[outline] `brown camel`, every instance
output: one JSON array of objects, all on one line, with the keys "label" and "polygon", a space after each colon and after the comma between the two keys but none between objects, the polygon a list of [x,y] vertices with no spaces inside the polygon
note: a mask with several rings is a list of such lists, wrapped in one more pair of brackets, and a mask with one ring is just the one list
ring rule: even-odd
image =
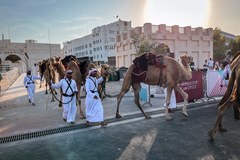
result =
[{"label": "brown camel", "polygon": [[[48,94],[47,88],[49,81],[50,83],[51,79],[54,84],[56,81],[55,75],[55,71],[52,65],[52,63],[49,59],[47,60],[43,60],[42,64],[41,62],[40,70],[40,74],[42,78],[44,75],[44,77],[46,81],[45,88],[46,86],[45,94]],[[52,100],[51,100],[53,103],[54,99],[53,95],[52,94]],[[57,94],[57,93],[54,89],[54,93]]]},{"label": "brown camel", "polygon": [[[119,113],[119,107],[121,100],[125,93],[129,91],[131,85],[133,87],[135,99],[135,103],[141,111],[145,117],[146,119],[151,118],[151,117],[146,114],[145,113],[142,108],[139,102],[139,94],[141,87],[140,82],[147,83],[145,84],[152,85],[159,85],[167,88],[166,104],[165,117],[166,120],[172,120],[172,118],[169,114],[168,112],[168,108],[170,101],[170,96],[173,89],[178,92],[183,96],[184,100],[184,105],[182,109],[182,113],[186,116],[188,116],[186,107],[188,96],[188,94],[183,91],[177,84],[182,81],[185,80],[189,80],[192,78],[192,74],[190,69],[189,66],[190,61],[190,57],[186,56],[182,56],[181,58],[182,66],[174,59],[170,57],[164,56],[157,56],[159,57],[154,56],[152,56],[156,58],[151,58],[152,53],[147,53],[139,57],[145,56],[145,62],[141,64],[141,66],[146,68],[146,71],[143,72],[139,74],[139,75],[145,72],[146,76],[143,80],[139,81],[134,80],[133,73],[133,71],[136,66],[135,64],[132,64],[128,69],[124,78],[122,88],[117,98],[117,105],[116,118],[121,118],[120,114]],[[149,65],[151,61],[155,61],[154,65]]]},{"label": "brown camel", "polygon": [[[55,59],[53,65],[56,69],[59,74],[59,79],[63,79],[65,76],[65,74],[66,70],[72,70],[73,71],[72,78],[76,81],[77,87],[77,88],[79,92],[76,96],[78,105],[79,107],[80,114],[80,118],[85,118],[85,117],[82,110],[80,97],[80,93],[81,87],[83,80],[84,79],[79,67],[76,61],[72,60],[69,61],[66,69],[65,70],[65,68],[61,60],[60,61],[60,57],[55,57]],[[63,106],[62,105],[61,103],[62,101],[62,90],[61,92],[59,107]]]},{"label": "brown camel", "polygon": [[214,140],[214,137],[217,132],[218,131],[222,132],[226,132],[227,130],[222,127],[222,118],[224,114],[224,112],[232,106],[236,107],[236,110],[237,108],[239,113],[240,111],[240,99],[239,101],[240,93],[240,62],[240,51],[234,58],[230,65],[230,67],[232,71],[229,81],[228,85],[227,90],[218,105],[218,112],[216,121],[214,126],[212,130],[208,132],[208,134],[210,138],[210,140]]}]

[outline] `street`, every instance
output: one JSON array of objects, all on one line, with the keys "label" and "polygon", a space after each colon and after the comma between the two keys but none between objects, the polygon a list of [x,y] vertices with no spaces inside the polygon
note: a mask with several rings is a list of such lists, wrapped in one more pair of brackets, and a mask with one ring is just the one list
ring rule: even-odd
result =
[{"label": "street", "polygon": [[125,120],[116,120],[110,123],[107,128],[101,128],[97,126],[53,135],[15,142],[3,144],[0,145],[0,156],[2,160],[21,159],[89,159],[107,159],[111,160],[116,159],[154,159],[169,160],[173,159],[184,160],[194,160],[198,159],[219,160],[231,159],[236,160],[240,159],[240,138],[239,140],[240,132],[239,125],[240,121],[234,120],[232,108],[227,111],[223,119],[223,126],[228,129],[228,133],[217,133],[214,142],[210,142],[207,133],[213,126],[216,116],[216,104],[211,104],[192,108],[189,109],[189,118],[187,119],[181,115],[181,111],[176,111],[172,113],[174,117],[174,121],[165,121],[162,113],[159,113],[152,115],[152,119],[147,120],[137,117]]}]

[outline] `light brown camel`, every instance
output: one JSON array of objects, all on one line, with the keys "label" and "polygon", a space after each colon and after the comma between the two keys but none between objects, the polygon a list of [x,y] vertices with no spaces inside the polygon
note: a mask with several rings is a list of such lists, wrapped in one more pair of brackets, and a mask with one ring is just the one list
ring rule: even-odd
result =
[{"label": "light brown camel", "polygon": [[237,108],[239,113],[240,111],[240,99],[239,101],[240,93],[240,62],[240,51],[234,58],[230,65],[230,67],[232,71],[229,81],[228,85],[227,90],[218,105],[218,112],[215,124],[212,130],[208,132],[208,134],[210,138],[210,140],[214,140],[214,137],[217,132],[218,131],[222,132],[226,132],[227,130],[222,127],[222,118],[224,114],[224,112],[232,106],[236,107],[236,110]]},{"label": "light brown camel", "polygon": [[[153,61],[157,61],[157,65],[162,64],[160,68],[155,66],[156,65],[149,65],[149,61],[146,62],[141,65],[146,65],[145,67],[147,68],[146,73],[146,77],[144,81],[140,81],[149,85],[159,85],[167,88],[166,104],[165,117],[166,120],[170,120],[173,118],[169,115],[168,108],[170,101],[170,96],[173,88],[183,96],[184,100],[184,105],[182,109],[182,113],[186,116],[188,116],[186,107],[188,96],[188,94],[183,91],[177,84],[182,81],[185,80],[189,80],[192,78],[192,74],[190,69],[189,66],[190,61],[190,57],[186,56],[182,56],[181,59],[182,65],[181,65],[174,59],[170,57],[164,56],[161,60],[161,56],[156,59],[152,59]],[[139,94],[141,87],[140,82],[138,82],[134,81],[132,73],[134,69],[135,65],[133,63],[128,69],[124,78],[122,88],[117,98],[117,105],[116,118],[121,118],[120,114],[119,113],[119,107],[121,100],[125,93],[129,91],[131,85],[133,87],[135,99],[135,103],[141,111],[145,117],[146,119],[151,118],[151,117],[146,114],[145,113],[142,108],[139,102]],[[149,58],[148,53],[146,53],[147,60]],[[161,62],[158,61],[160,60]]]},{"label": "light brown camel", "polygon": [[112,73],[112,70],[111,70],[109,65],[107,64],[103,64],[101,65],[100,74],[103,78],[104,79],[102,83],[98,86],[98,90],[100,98],[103,100],[105,98],[106,94],[106,82],[109,75],[110,74]]}]

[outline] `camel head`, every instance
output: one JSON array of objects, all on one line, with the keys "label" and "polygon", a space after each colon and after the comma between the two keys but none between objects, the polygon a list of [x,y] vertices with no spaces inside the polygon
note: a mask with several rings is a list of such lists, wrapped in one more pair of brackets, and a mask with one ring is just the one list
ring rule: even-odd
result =
[{"label": "camel head", "polygon": [[60,61],[61,57],[55,57],[50,59],[52,66],[56,69],[61,63],[61,59]]},{"label": "camel head", "polygon": [[106,77],[113,72],[108,64],[102,64],[101,67],[101,75],[104,77]]},{"label": "camel head", "polygon": [[189,65],[192,60],[192,57],[185,55],[180,57],[182,65],[186,68],[189,68]]}]

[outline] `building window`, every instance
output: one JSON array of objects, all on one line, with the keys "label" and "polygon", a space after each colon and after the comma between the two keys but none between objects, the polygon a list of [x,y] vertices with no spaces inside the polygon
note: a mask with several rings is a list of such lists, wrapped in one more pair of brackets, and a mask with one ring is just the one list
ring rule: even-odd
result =
[{"label": "building window", "polygon": [[92,46],[92,44],[90,42],[89,45],[90,49]]},{"label": "building window", "polygon": [[88,51],[86,51],[86,55],[88,55]]},{"label": "building window", "polygon": [[89,47],[87,46],[89,45],[85,44],[85,48]]},{"label": "building window", "polygon": [[92,54],[92,50],[90,50],[90,54]]}]

